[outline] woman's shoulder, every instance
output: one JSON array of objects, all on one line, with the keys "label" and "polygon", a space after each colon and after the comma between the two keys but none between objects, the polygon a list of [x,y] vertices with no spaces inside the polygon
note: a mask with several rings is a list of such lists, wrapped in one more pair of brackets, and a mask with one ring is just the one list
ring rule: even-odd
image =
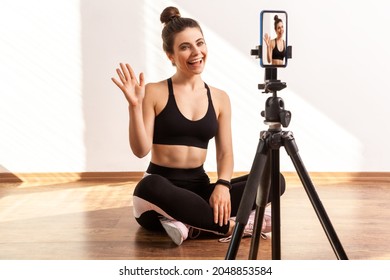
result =
[{"label": "woman's shoulder", "polygon": [[211,95],[215,109],[219,112],[225,111],[225,109],[230,108],[230,100],[229,96],[226,91],[223,90],[219,88],[215,87],[209,85]]},{"label": "woman's shoulder", "polygon": [[154,82],[150,82],[146,84],[146,90],[156,90],[160,89],[164,87],[167,88],[167,80],[161,80],[163,81]]},{"label": "woman's shoulder", "polygon": [[163,81],[154,82],[150,82],[146,84],[145,89],[145,95],[148,96],[158,96],[162,93],[168,92],[167,80],[161,80]]},{"label": "woman's shoulder", "polygon": [[209,85],[210,90],[212,95],[216,97],[217,98],[228,98],[228,96],[227,92],[219,88]]},{"label": "woman's shoulder", "polygon": [[156,104],[162,101],[168,94],[168,89],[166,80],[161,80],[163,81],[153,82],[148,82],[145,86],[145,102],[152,104]]}]

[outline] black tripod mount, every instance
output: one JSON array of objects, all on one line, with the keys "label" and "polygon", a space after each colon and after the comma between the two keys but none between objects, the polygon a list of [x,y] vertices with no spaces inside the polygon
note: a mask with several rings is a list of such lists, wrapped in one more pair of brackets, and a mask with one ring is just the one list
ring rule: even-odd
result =
[{"label": "black tripod mount", "polygon": [[325,210],[299,154],[292,131],[283,131],[281,126],[288,127],[291,119],[291,112],[284,109],[284,100],[276,95],[278,91],[286,87],[286,84],[277,79],[277,68],[266,68],[265,79],[265,84],[260,84],[258,89],[264,89],[266,93],[272,93],[273,96],[267,99],[265,109],[261,114],[265,119],[265,124],[269,125],[269,130],[260,132],[260,137],[256,152],[236,218],[236,223],[233,232],[231,241],[225,259],[230,260],[235,259],[238,251],[242,236],[256,198],[256,205],[254,225],[249,255],[249,259],[256,259],[260,242],[262,223],[270,192],[272,192],[271,208],[272,236],[272,259],[277,260],[281,260],[281,245],[280,198],[281,194],[280,183],[280,147],[284,146],[291,159],[318,218],[338,259],[345,260],[348,258]]}]

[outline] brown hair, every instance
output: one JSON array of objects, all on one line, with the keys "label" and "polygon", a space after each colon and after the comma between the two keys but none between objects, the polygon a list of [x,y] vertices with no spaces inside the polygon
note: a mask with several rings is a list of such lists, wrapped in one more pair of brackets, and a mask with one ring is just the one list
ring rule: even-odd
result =
[{"label": "brown hair", "polygon": [[203,33],[200,26],[197,21],[190,18],[181,17],[179,10],[175,7],[168,7],[163,10],[160,16],[160,20],[164,25],[162,32],[163,48],[165,52],[169,53],[173,53],[173,47],[175,35],[180,32],[187,28],[197,28]]},{"label": "brown hair", "polygon": [[279,18],[278,15],[275,15],[274,18],[274,29],[276,30],[278,23],[281,22],[283,23],[282,19]]}]

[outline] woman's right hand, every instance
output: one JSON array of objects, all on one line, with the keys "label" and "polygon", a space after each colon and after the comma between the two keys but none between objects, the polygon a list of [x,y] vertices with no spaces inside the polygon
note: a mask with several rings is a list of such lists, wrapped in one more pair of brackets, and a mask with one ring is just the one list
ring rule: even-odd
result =
[{"label": "woman's right hand", "polygon": [[134,72],[130,65],[126,64],[120,63],[120,69],[117,67],[116,71],[119,77],[120,81],[112,77],[112,81],[121,89],[130,105],[137,106],[141,105],[145,94],[145,87],[144,76],[141,72],[139,76],[139,81],[138,81]]}]

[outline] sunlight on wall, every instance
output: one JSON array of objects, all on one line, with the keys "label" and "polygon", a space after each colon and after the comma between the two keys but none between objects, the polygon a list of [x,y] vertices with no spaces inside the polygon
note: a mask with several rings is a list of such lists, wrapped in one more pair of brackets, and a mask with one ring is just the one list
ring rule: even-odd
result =
[{"label": "sunlight on wall", "polygon": [[[324,169],[332,172],[345,171],[353,171],[360,170],[364,161],[363,146],[360,140],[350,133],[327,116],[300,97],[297,93],[287,88],[279,95],[284,98],[286,109],[292,111],[292,120],[290,126],[284,130],[289,130],[293,131],[296,143],[303,161],[309,171],[323,171]],[[294,170],[289,157],[285,168],[289,170]]]},{"label": "sunlight on wall", "polygon": [[0,12],[0,72],[1,79],[0,88],[1,99],[0,106],[0,165],[2,169],[14,172],[30,172],[81,171],[84,167],[84,153],[83,132],[84,126],[82,112],[82,68],[81,61],[79,1],[52,1],[48,0],[34,1],[2,1]]}]

